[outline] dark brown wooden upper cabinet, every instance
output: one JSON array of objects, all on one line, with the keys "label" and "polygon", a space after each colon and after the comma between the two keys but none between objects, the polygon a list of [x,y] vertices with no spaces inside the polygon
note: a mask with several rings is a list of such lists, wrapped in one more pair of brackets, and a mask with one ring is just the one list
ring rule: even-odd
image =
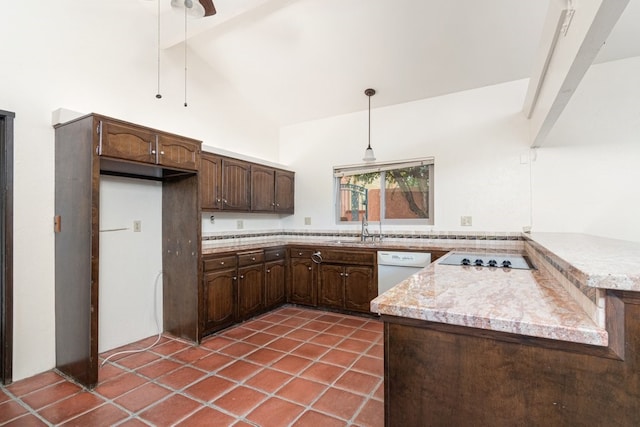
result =
[{"label": "dark brown wooden upper cabinet", "polygon": [[191,141],[187,139],[172,135],[158,134],[156,153],[157,151],[157,163],[164,166],[192,170],[198,170],[200,150],[198,146]]},{"label": "dark brown wooden upper cabinet", "polygon": [[249,162],[228,158],[223,158],[222,163],[222,210],[245,211],[250,211],[250,182],[251,166]]},{"label": "dark brown wooden upper cabinet", "polygon": [[284,213],[293,214],[294,212],[295,186],[295,173],[290,171],[276,170],[275,173],[275,211],[279,213]]},{"label": "dark brown wooden upper cabinet", "polygon": [[98,155],[119,159],[148,163],[155,163],[156,159],[155,153],[156,137],[156,133],[147,129],[104,120],[100,122],[100,136],[98,150]]},{"label": "dark brown wooden upper cabinet", "polygon": [[249,212],[294,213],[294,181],[295,173],[211,153],[203,152],[200,157],[200,186],[201,208],[206,211],[224,210]]},{"label": "dark brown wooden upper cabinet", "polygon": [[221,186],[222,178],[222,158],[214,154],[203,152],[201,156],[200,173],[200,187],[201,209],[206,210],[218,210],[222,208]]},{"label": "dark brown wooden upper cabinet", "polygon": [[251,167],[251,210],[257,212],[274,212],[276,203],[275,200],[275,177],[276,171],[272,168],[253,164]]},{"label": "dark brown wooden upper cabinet", "polygon": [[116,121],[101,119],[98,129],[100,135],[97,152],[100,156],[140,163],[155,164],[168,168],[197,171],[199,166],[200,142],[176,135],[160,132],[144,127]]}]

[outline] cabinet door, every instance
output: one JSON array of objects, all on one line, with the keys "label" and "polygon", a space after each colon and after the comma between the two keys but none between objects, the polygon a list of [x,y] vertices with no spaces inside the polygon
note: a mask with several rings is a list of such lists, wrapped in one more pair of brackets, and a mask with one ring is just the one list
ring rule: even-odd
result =
[{"label": "cabinet door", "polygon": [[370,301],[377,296],[377,285],[374,281],[375,277],[373,267],[359,266],[349,266],[345,268],[345,279],[344,283],[345,307],[347,310],[351,310],[370,313]]},{"label": "cabinet door", "polygon": [[202,153],[201,158],[199,175],[200,187],[201,208],[204,210],[217,210],[221,208],[221,197],[220,193],[221,181],[221,170],[222,158],[217,156],[206,153]]},{"label": "cabinet door", "polygon": [[155,163],[156,159],[155,155],[156,135],[155,133],[145,129],[113,122],[102,120],[101,125],[100,138],[98,150],[98,155],[114,158],[149,163]]},{"label": "cabinet door", "polygon": [[239,319],[246,319],[259,312],[264,306],[264,298],[263,294],[264,284],[264,264],[262,263],[256,265],[244,267],[238,269],[238,301]]},{"label": "cabinet door", "polygon": [[250,207],[250,163],[232,159],[224,158],[222,162],[222,199],[223,209],[239,211],[249,211]]},{"label": "cabinet door", "polygon": [[236,268],[220,270],[205,273],[204,278],[204,334],[210,333],[234,323],[236,318],[235,314],[236,308]]},{"label": "cabinet door", "polygon": [[290,281],[290,301],[294,303],[316,306],[317,302],[313,270],[313,262],[308,258],[291,258],[290,267],[291,280]]},{"label": "cabinet door", "polygon": [[294,207],[295,175],[293,172],[277,170],[275,172],[275,211],[281,213],[294,213]]},{"label": "cabinet door", "polygon": [[283,303],[285,298],[285,260],[278,260],[265,263],[265,308],[269,309]]},{"label": "cabinet door", "polygon": [[164,166],[182,169],[193,170],[198,170],[199,164],[199,156],[200,152],[199,145],[188,139],[170,135],[159,134],[158,138],[157,153],[157,163]]},{"label": "cabinet door", "polygon": [[344,282],[345,274],[344,267],[338,265],[326,264],[320,264],[319,269],[319,290],[318,301],[319,305],[338,308],[343,308],[344,304]]},{"label": "cabinet door", "polygon": [[275,200],[274,196],[275,184],[275,171],[274,169],[258,165],[251,165],[251,210],[256,211],[273,212],[275,208]]}]

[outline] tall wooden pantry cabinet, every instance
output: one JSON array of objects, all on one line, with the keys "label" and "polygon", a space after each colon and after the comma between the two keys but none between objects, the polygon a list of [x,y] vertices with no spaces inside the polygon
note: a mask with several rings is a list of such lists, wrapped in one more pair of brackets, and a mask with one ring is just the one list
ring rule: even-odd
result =
[{"label": "tall wooden pantry cabinet", "polygon": [[164,331],[197,342],[199,335],[198,313],[200,297],[201,221],[198,186],[198,172],[202,142],[96,114],[90,114],[55,126],[55,277],[56,365],[59,370],[90,389],[98,382],[98,299],[100,258],[99,253],[100,179],[103,174],[158,180],[162,182],[162,218],[163,317]]}]

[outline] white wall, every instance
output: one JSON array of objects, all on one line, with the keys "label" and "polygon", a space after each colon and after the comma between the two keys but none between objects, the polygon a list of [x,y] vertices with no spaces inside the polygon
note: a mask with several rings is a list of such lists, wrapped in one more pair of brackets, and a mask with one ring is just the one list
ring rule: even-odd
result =
[{"label": "white wall", "polygon": [[0,109],[15,112],[14,309],[14,354],[13,379],[17,380],[51,368],[55,365],[54,320],[54,237],[52,223],[54,212],[54,133],[51,124],[51,112],[61,107],[80,112],[95,112],[203,140],[210,145],[274,161],[278,160],[278,128],[258,114],[218,75],[191,54],[189,62],[188,107],[183,107],[184,74],[183,51],[180,46],[162,54],[161,100],[156,100],[156,17],[143,2],[126,0],[65,0],[53,1],[38,0],[34,2],[3,2],[0,18],[0,55],[2,62],[0,69]]},{"label": "white wall", "polygon": [[[159,274],[162,269],[162,183],[155,181],[103,176],[100,185],[100,225],[99,248],[100,263],[99,280],[99,353],[157,334],[156,312],[160,328],[162,328],[162,280]],[[133,220],[141,221],[141,232],[133,232]]]},{"label": "white wall", "polygon": [[640,214],[640,89],[640,56],[592,66],[543,146],[537,150],[537,159],[534,163],[534,229],[541,231],[566,231],[579,232],[627,240],[640,241],[640,227],[636,224]]},{"label": "white wall", "polygon": [[[375,108],[375,96],[372,100],[371,127],[371,144],[379,161],[406,159],[427,156],[435,156],[435,227],[403,227],[411,229],[459,230],[470,231],[519,231],[530,222],[529,164],[521,164],[521,156],[528,154],[526,121],[520,113],[527,81],[519,81],[385,108]],[[338,165],[360,163],[367,144],[367,111],[285,127],[281,131],[281,161],[296,170],[296,215],[282,219],[284,227],[304,229],[304,217],[312,217],[312,224],[306,228],[335,228],[332,167]],[[472,215],[473,227],[460,227],[461,215]]]}]

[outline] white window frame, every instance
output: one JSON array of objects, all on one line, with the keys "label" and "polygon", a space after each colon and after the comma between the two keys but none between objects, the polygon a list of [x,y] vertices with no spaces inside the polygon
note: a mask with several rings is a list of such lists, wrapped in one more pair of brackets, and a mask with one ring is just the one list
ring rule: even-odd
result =
[{"label": "white window frame", "polygon": [[[380,198],[380,210],[381,222],[394,225],[434,225],[434,177],[435,161],[434,157],[421,158],[386,162],[378,162],[372,163],[337,166],[333,167],[334,187],[334,208],[336,224],[352,224],[359,223],[359,221],[340,221],[340,214],[341,209],[340,202],[340,182],[342,177],[349,175],[353,175],[376,172],[385,172],[391,170],[419,166],[429,165],[429,205],[428,218],[410,219],[388,219],[384,218],[386,197],[385,196],[386,188],[385,179],[381,179]],[[377,223],[377,221],[368,221],[371,223]]]}]

